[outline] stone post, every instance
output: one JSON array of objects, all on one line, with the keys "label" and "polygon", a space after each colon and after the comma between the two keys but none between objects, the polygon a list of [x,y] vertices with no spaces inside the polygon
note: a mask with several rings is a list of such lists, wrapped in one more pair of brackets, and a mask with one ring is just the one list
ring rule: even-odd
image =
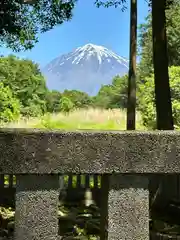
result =
[{"label": "stone post", "polygon": [[106,240],[108,237],[108,202],[109,184],[109,174],[103,174],[101,177],[101,201],[100,212],[101,216],[100,221],[100,240]]},{"label": "stone post", "polygon": [[108,240],[149,240],[149,202],[148,179],[146,176],[139,174],[130,175],[128,174],[114,174],[109,177],[109,182],[108,205]]},{"label": "stone post", "polygon": [[58,175],[17,175],[16,200],[15,226],[15,240],[31,240],[29,239],[38,240],[57,240],[58,236],[58,208],[59,186],[59,180]]}]

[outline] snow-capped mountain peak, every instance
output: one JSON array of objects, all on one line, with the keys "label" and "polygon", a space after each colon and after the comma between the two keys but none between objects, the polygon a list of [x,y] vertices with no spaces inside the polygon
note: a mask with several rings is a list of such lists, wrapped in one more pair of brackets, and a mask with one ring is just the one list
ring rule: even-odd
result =
[{"label": "snow-capped mountain peak", "polygon": [[[100,46],[93,44],[89,43],[81,47],[79,47],[73,52],[72,57],[74,57],[74,58],[72,62],[74,64],[79,64],[80,62],[83,58],[87,60],[92,56],[96,56],[99,62],[100,65],[104,59],[106,58],[109,63],[112,60],[109,58],[115,58],[119,63],[124,65],[124,66],[128,68],[128,60],[119,56],[110,50],[102,46]],[[74,56],[75,55],[77,56]]]},{"label": "snow-capped mountain peak", "polygon": [[58,57],[52,61],[42,70],[47,80],[47,85],[50,89],[54,89],[62,91],[66,89],[75,89],[87,92],[91,95],[96,94],[98,90],[102,84],[107,84],[111,83],[113,77],[118,74],[123,75],[128,72],[129,61],[110,50],[102,46],[98,46],[94,44],[89,43],[81,47],[79,47],[67,54],[62,55]]}]

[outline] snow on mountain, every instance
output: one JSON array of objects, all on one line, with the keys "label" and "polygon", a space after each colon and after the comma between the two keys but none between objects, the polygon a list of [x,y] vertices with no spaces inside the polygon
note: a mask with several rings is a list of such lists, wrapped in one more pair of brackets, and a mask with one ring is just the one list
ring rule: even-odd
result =
[{"label": "snow on mountain", "polygon": [[124,58],[119,56],[110,50],[104,47],[91,44],[87,44],[82,46],[67,54],[62,55],[58,57],[53,60],[42,69],[42,73],[43,73],[46,79],[48,88],[58,90],[62,92],[66,89],[70,90],[74,89],[86,92],[90,95],[96,95],[102,85],[110,84],[112,82],[112,78],[116,75],[122,76],[128,72],[129,61]]}]

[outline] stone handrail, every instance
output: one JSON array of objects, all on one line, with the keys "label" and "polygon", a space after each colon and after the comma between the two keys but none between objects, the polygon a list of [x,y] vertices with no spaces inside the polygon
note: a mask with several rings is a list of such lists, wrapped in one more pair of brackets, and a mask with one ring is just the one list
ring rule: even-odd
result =
[{"label": "stone handrail", "polygon": [[180,173],[180,132],[168,131],[140,132],[135,131],[131,132],[125,131],[115,132],[76,131],[72,132],[60,131],[48,131],[28,129],[0,129],[0,174],[17,174],[16,195],[15,230],[15,240],[53,240],[58,239],[58,217],[59,179],[58,174],[77,173],[98,174],[102,174],[102,185],[103,197],[101,215],[101,239],[118,240],[149,240],[149,174],[166,173]]}]

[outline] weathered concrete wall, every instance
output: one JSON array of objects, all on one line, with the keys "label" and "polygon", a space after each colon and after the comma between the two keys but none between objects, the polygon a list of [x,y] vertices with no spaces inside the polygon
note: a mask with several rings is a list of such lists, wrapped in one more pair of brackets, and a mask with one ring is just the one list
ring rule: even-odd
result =
[{"label": "weathered concrete wall", "polygon": [[114,172],[119,173],[176,173],[180,172],[180,132],[159,131],[151,132],[102,132],[77,132],[63,132],[53,131],[53,132],[33,130],[7,130],[0,130],[0,173],[12,174],[27,173],[85,173],[110,173]]}]

